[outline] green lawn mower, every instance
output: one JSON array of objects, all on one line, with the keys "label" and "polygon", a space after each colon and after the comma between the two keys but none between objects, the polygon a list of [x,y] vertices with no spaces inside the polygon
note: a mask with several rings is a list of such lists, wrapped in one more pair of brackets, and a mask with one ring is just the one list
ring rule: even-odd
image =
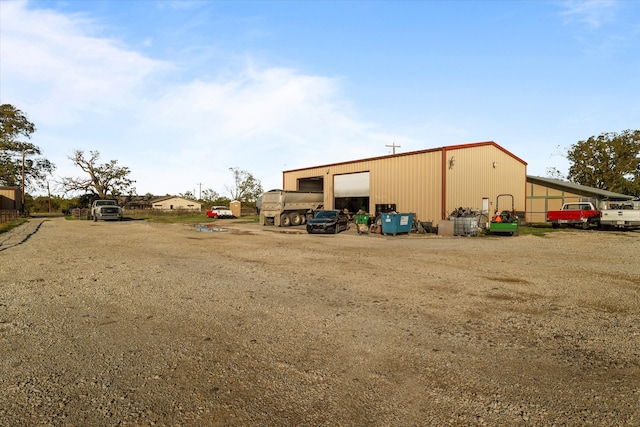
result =
[{"label": "green lawn mower", "polygon": [[[502,194],[497,196],[496,203],[496,211],[490,223],[489,228],[490,234],[503,234],[513,236],[517,236],[519,233],[519,220],[514,207],[514,197],[510,194]],[[500,210],[500,201],[501,197],[503,200],[510,198],[511,202],[511,210]]]}]

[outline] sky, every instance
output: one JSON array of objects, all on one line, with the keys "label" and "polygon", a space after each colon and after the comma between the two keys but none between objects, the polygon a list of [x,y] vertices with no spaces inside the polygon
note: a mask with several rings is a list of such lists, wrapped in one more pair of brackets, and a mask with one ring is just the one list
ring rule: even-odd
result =
[{"label": "sky", "polygon": [[31,140],[56,167],[50,189],[62,195],[55,183],[64,177],[82,177],[82,172],[69,160],[75,150],[99,151],[101,164],[113,160],[129,168],[138,194],[174,195],[212,190],[226,197],[233,182],[230,167],[250,172],[266,190],[282,187],[282,171],[391,154],[394,144],[398,153],[492,140],[528,163],[527,174],[546,177],[550,167],[567,174],[569,164],[564,156],[571,145],[599,134],[640,128],[640,1],[625,0],[559,1],[327,1],[82,0],[48,1],[0,0],[0,104],[11,104],[25,113],[37,129]]}]

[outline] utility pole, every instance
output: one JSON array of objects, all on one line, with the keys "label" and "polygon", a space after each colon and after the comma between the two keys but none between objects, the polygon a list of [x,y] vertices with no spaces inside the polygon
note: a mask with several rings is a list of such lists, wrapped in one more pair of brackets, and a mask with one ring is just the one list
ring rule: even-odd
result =
[{"label": "utility pole", "polygon": [[394,144],[396,143],[395,142],[394,140],[393,143],[390,145],[386,145],[384,146],[392,148],[392,154],[395,155],[396,153],[396,148],[400,148],[402,146]]},{"label": "utility pole", "polygon": [[203,184],[201,183],[196,184],[199,186],[199,195],[198,200],[202,200],[202,189],[201,189]]}]

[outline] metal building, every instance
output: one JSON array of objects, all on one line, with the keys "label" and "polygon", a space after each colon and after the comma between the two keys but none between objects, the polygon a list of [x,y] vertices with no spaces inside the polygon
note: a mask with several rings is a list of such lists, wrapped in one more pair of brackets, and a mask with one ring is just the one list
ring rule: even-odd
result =
[{"label": "metal building", "polygon": [[392,211],[413,213],[419,221],[438,223],[442,219],[446,219],[457,208],[471,208],[491,214],[498,208],[511,210],[511,206],[495,206],[497,196],[501,194],[513,195],[516,209],[522,216],[526,209],[526,162],[492,141],[489,141],[395,154],[353,161],[329,164],[301,169],[283,171],[283,189],[297,191],[323,191],[325,208],[344,209],[354,212],[362,208],[369,213]]},{"label": "metal building", "polygon": [[11,210],[20,211],[23,209],[22,200],[22,190],[18,187],[0,187],[0,210],[7,211]]},{"label": "metal building", "polygon": [[532,176],[528,176],[526,193],[527,203],[526,219],[528,223],[541,223],[546,222],[546,215],[549,210],[559,210],[564,203],[587,201],[592,202],[595,206],[599,206],[600,202],[604,200],[631,200],[634,196],[630,196],[560,180],[551,178],[547,178]]}]

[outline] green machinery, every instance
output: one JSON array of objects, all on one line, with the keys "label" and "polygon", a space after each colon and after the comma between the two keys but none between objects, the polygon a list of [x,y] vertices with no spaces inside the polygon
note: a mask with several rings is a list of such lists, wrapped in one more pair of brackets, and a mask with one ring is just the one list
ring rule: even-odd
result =
[{"label": "green machinery", "polygon": [[[519,220],[515,210],[514,201],[514,196],[510,194],[499,194],[496,199],[496,208],[495,213],[489,225],[489,232],[492,234],[500,234],[513,235],[517,236],[519,233]],[[510,199],[511,201],[511,210],[504,209],[504,199]],[[503,200],[503,206],[500,205],[501,197]],[[499,210],[502,206],[503,210]]]}]

